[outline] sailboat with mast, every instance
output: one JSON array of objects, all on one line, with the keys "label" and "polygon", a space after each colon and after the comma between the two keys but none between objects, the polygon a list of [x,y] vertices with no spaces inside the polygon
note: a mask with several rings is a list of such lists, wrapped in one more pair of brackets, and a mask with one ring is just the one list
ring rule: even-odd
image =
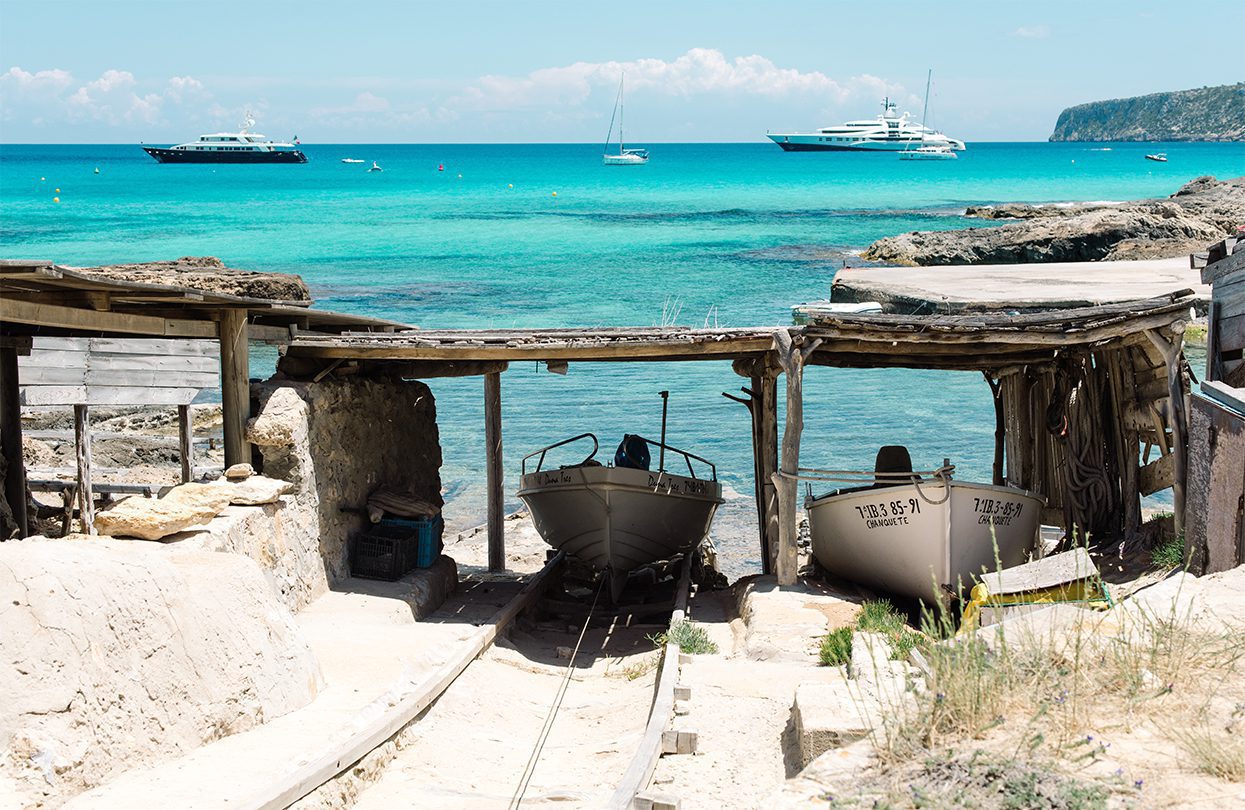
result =
[{"label": "sailboat with mast", "polygon": [[914,149],[905,148],[899,155],[901,160],[938,160],[957,159],[958,157],[951,147],[945,143],[926,143],[926,133],[930,131],[926,125],[929,103],[930,90],[932,79],[932,68],[927,75],[927,85],[921,124],[921,145]]},{"label": "sailboat with mast", "polygon": [[[624,77],[620,75],[620,84],[615,106],[603,153],[603,161],[605,165],[620,165],[629,166],[646,164],[650,158],[647,149],[625,149],[623,132],[624,106]],[[618,151],[615,155],[610,153],[610,139],[616,117],[619,127]]]}]

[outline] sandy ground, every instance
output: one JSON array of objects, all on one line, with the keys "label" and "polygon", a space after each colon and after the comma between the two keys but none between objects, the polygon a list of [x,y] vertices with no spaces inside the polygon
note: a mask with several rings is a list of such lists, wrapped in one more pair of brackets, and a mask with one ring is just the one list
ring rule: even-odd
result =
[{"label": "sandy ground", "polygon": [[[565,622],[543,621],[534,625],[524,622],[468,668],[423,716],[379,781],[362,793],[355,807],[376,809],[415,805],[424,808],[505,808],[515,793],[567,669],[567,660],[557,656],[557,648],[576,643]],[[633,680],[624,673],[628,666],[657,657],[653,644],[644,637],[656,627],[590,629],[575,662],[574,672],[524,794],[524,806],[554,805],[570,808],[602,808],[631,759],[645,725],[655,677],[653,669]]]}]

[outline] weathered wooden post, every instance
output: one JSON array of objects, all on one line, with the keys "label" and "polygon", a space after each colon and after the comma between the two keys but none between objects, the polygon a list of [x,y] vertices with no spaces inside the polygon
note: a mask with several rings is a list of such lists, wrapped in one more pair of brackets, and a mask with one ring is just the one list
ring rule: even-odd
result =
[{"label": "weathered wooden post", "polygon": [[77,493],[80,519],[83,527],[83,532],[89,535],[96,534],[93,523],[94,511],[91,465],[91,437],[89,419],[89,407],[85,404],[74,404],[74,420],[75,446],[77,468]]},{"label": "weathered wooden post", "polygon": [[190,482],[193,478],[193,424],[189,404],[178,405],[179,450],[181,470],[181,479],[182,483]]},{"label": "weathered wooden post", "polygon": [[502,444],[501,391],[501,376],[499,372],[491,372],[484,375],[485,432],[486,448],[488,565],[490,571],[500,572],[506,569],[504,533],[504,478]]},{"label": "weathered wooden post", "polygon": [[995,413],[995,440],[992,476],[992,483],[996,486],[1003,486],[1005,482],[1005,449],[1006,421],[1001,380],[995,377],[989,372],[983,372],[984,378],[991,390]]},{"label": "weathered wooden post", "polygon": [[774,332],[774,341],[777,358],[786,377],[786,418],[782,441],[781,469],[771,477],[777,493],[779,524],[779,540],[775,564],[775,573],[779,586],[793,585],[797,582],[798,564],[798,534],[797,507],[800,440],[803,427],[802,402],[802,380],[804,363],[808,355],[821,344],[820,338],[805,343],[802,335],[793,338],[789,330],[781,329]]},{"label": "weathered wooden post", "polygon": [[21,412],[18,365],[18,349],[11,337],[0,344],[0,442],[6,463],[4,495],[11,509],[20,537],[29,535],[28,526],[26,491],[26,477],[22,447]]},{"label": "weathered wooden post", "polygon": [[1187,476],[1188,424],[1185,409],[1185,389],[1183,371],[1182,346],[1185,324],[1180,320],[1168,327],[1172,335],[1171,341],[1154,329],[1147,330],[1146,335],[1163,356],[1167,370],[1169,407],[1167,417],[1173,436],[1172,454],[1174,458],[1173,493],[1173,528],[1177,536],[1183,535],[1185,518],[1185,487]]},{"label": "weathered wooden post", "polygon": [[248,312],[244,309],[227,309],[221,311],[219,331],[224,448],[226,466],[251,462],[251,448],[245,437],[246,424],[249,417],[250,403],[249,378],[249,348],[247,338],[247,326]]}]

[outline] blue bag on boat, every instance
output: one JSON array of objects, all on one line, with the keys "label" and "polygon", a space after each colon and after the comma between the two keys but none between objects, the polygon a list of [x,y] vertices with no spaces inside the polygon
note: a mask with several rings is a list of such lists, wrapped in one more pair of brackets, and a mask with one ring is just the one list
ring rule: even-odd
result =
[{"label": "blue bag on boat", "polygon": [[647,471],[650,467],[650,456],[647,443],[643,438],[632,434],[625,434],[616,451],[614,462],[616,467],[643,470]]}]

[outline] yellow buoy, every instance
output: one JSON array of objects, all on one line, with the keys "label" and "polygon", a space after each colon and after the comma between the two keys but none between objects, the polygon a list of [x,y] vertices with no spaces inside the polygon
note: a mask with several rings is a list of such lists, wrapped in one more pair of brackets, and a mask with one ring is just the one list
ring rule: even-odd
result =
[{"label": "yellow buoy", "polygon": [[555,191],[551,193],[553,197],[557,197],[557,192]]},{"label": "yellow buoy", "polygon": [[60,189],[59,187],[55,189],[55,192],[59,194],[60,193]]},{"label": "yellow buoy", "polygon": [[513,189],[513,183],[509,183],[511,184],[508,184],[508,188]]},{"label": "yellow buoy", "polygon": [[56,196],[52,198],[54,203],[59,203],[60,201],[59,197],[58,196]]}]

